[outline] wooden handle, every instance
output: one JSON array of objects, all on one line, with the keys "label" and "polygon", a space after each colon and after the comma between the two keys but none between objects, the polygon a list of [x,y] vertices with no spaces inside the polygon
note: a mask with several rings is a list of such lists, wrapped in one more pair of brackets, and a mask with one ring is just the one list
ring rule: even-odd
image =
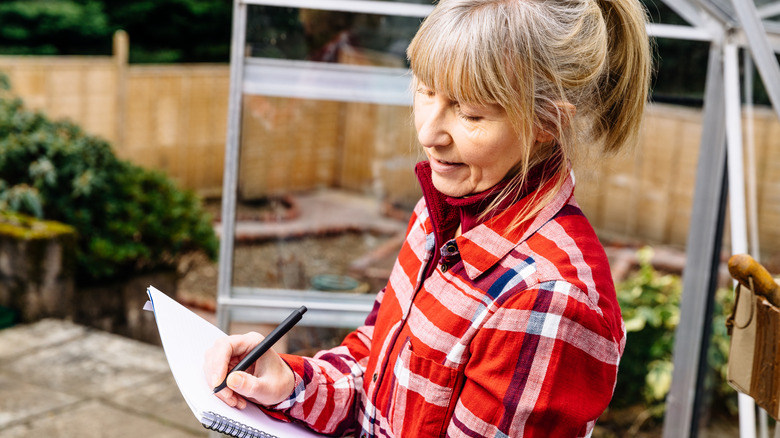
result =
[{"label": "wooden handle", "polygon": [[766,297],[769,302],[775,306],[780,307],[780,285],[777,284],[769,272],[749,255],[745,254],[732,255],[728,261],[728,268],[731,275],[736,280],[742,285],[749,288],[751,284],[749,280],[752,276],[753,284],[753,291],[757,294]]}]

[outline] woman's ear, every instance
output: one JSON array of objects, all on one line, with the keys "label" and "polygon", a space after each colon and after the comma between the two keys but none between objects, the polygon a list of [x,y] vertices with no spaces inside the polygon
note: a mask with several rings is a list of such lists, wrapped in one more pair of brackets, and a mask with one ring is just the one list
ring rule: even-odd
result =
[{"label": "woman's ear", "polygon": [[[571,122],[576,113],[576,107],[572,104],[568,102],[564,102],[556,104],[555,108],[558,113],[560,120],[560,129],[566,128]],[[537,126],[535,130],[535,138],[537,143],[546,143],[554,140],[558,130],[556,126]]]}]

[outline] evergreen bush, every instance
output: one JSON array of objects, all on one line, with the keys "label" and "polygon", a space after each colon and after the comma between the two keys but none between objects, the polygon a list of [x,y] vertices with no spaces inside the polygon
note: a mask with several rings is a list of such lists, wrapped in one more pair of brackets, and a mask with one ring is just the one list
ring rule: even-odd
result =
[{"label": "evergreen bush", "polygon": [[216,257],[218,242],[208,216],[202,208],[200,200],[194,193],[178,188],[170,178],[159,172],[147,170],[117,158],[106,141],[86,133],[69,121],[52,121],[43,114],[25,108],[22,101],[6,93],[0,94],[0,210],[16,211],[74,226],[79,235],[77,257],[77,282],[89,283],[126,277],[138,272],[173,268],[184,253],[203,250],[212,259]]}]

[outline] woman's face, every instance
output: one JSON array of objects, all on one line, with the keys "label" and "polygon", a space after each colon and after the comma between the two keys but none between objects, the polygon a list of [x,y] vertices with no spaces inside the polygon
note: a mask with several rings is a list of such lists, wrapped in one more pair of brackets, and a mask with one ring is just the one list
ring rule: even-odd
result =
[{"label": "woman's face", "polygon": [[500,182],[521,159],[523,152],[523,146],[504,109],[498,105],[479,106],[462,104],[450,100],[446,97],[438,94],[424,84],[418,81],[414,101],[414,119],[419,141],[423,147],[431,166],[434,187],[444,194],[453,197],[460,197],[485,191]]}]

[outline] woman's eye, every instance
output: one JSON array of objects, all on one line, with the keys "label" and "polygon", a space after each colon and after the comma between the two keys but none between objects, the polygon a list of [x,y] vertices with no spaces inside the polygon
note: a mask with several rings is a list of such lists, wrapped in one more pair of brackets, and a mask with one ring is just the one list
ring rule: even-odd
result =
[{"label": "woman's eye", "polygon": [[425,97],[432,97],[436,94],[431,90],[426,88],[421,87],[417,89],[417,92],[421,95]]},{"label": "woman's eye", "polygon": [[460,105],[457,105],[457,113],[459,117],[469,122],[477,122],[481,120],[482,120],[482,116],[470,114],[465,112],[461,109]]}]

